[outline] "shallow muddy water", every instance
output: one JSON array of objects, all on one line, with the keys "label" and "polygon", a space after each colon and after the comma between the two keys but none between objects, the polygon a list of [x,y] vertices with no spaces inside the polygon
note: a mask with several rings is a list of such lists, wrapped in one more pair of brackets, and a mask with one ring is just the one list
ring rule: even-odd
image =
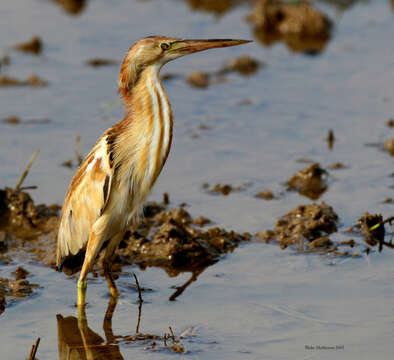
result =
[{"label": "shallow muddy water", "polygon": [[[23,80],[34,73],[50,83],[45,87],[0,87],[0,187],[14,186],[35,148],[41,149],[24,185],[38,185],[37,190],[28,190],[37,203],[61,204],[74,170],[60,164],[73,158],[77,133],[81,135],[81,150],[85,155],[102,132],[122,117],[123,109],[117,103],[116,84],[119,66],[89,67],[85,61],[99,57],[120,61],[130,45],[141,37],[154,34],[200,38],[242,38],[255,40],[253,44],[198,54],[175,61],[164,68],[162,74],[181,74],[164,84],[174,110],[174,142],[169,158],[151,196],[151,200],[161,200],[163,192],[169,192],[171,204],[188,203],[187,211],[196,217],[202,215],[214,221],[216,226],[253,233],[273,228],[278,217],[300,204],[310,204],[311,200],[295,192],[287,192],[285,183],[293,173],[309,165],[297,160],[307,157],[325,168],[334,162],[343,162],[347,168],[329,171],[328,188],[320,198],[335,209],[340,219],[340,231],[329,238],[339,241],[349,239],[343,232],[367,211],[388,217],[393,214],[393,204],[382,202],[393,195],[393,156],[374,145],[394,136],[394,130],[385,124],[394,114],[394,82],[393,11],[389,0],[354,2],[345,10],[328,1],[316,3],[334,22],[332,37],[320,54],[310,55],[291,52],[282,42],[267,48],[254,38],[252,26],[244,17],[252,11],[249,2],[233,1],[234,7],[221,15],[203,10],[192,10],[193,1],[170,0],[132,1],[86,1],[82,10],[74,16],[54,1],[2,0],[0,7],[0,56],[9,55],[10,63],[1,67],[1,73]],[[131,273],[136,272],[141,285],[153,290],[144,292],[140,328],[141,332],[163,335],[170,325],[177,336],[193,327],[181,341],[187,353],[175,355],[161,345],[157,350],[146,349],[149,343],[129,343],[121,337],[112,358],[160,359],[184,356],[191,359],[382,359],[391,357],[394,317],[392,276],[394,269],[394,252],[387,247],[379,254],[376,248],[367,255],[359,248],[359,257],[330,258],[316,254],[298,254],[293,249],[281,250],[279,246],[252,241],[243,244],[201,273],[174,302],[168,298],[193,275],[187,272],[171,278],[163,269],[153,267],[143,271],[135,267],[125,267],[118,281],[121,295],[112,320],[113,336],[135,335],[138,312],[138,296]],[[36,356],[40,359],[59,359],[57,313],[64,317],[75,316],[76,280],[23,258],[0,266],[0,277],[9,277],[19,263],[30,272],[29,281],[41,285],[32,296],[13,302],[0,316],[1,359],[21,359],[26,357],[37,337],[42,338]],[[243,76],[233,73],[205,89],[191,88],[184,79],[193,71],[216,72],[228,61],[246,53],[266,65],[253,75]],[[89,328],[105,340],[103,321],[109,299],[107,285],[102,277],[89,282],[86,313]],[[35,34],[43,40],[43,53],[37,57],[12,50],[13,45],[30,39]],[[243,191],[235,191],[226,196],[210,194],[202,188],[203,183],[240,185]],[[255,193],[270,189],[278,198],[269,201],[256,198]],[[3,123],[2,118],[17,116],[24,120],[19,124]],[[334,131],[335,141],[331,151],[326,140],[330,128]],[[32,119],[52,119],[48,122],[28,122]]]}]

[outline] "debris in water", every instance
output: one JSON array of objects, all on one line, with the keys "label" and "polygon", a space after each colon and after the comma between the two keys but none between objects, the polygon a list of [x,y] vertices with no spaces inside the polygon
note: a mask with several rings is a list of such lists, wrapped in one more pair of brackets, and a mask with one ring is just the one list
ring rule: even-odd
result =
[{"label": "debris in water", "polygon": [[36,357],[35,356],[37,352],[40,341],[40,338],[37,338],[35,344],[33,344],[29,355],[28,360],[36,360]]},{"label": "debris in water", "polygon": [[247,55],[244,55],[228,62],[222,69],[218,71],[218,74],[225,74],[231,72],[237,72],[242,75],[249,75],[253,74],[258,70],[260,66],[264,66],[264,64],[261,64],[258,60],[254,59]]},{"label": "debris in water", "polygon": [[389,152],[391,156],[394,156],[394,138],[389,138],[391,139],[386,139],[383,143],[383,149]]},{"label": "debris in water", "polygon": [[59,4],[63,9],[65,12],[71,15],[77,15],[81,13],[84,9],[86,4],[86,0],[55,0],[55,2]]},{"label": "debris in water", "polygon": [[197,71],[193,71],[195,72],[190,73],[188,77],[187,78],[187,82],[192,86],[198,88],[205,88],[209,86],[210,82],[210,76],[208,73]]},{"label": "debris in water", "polygon": [[318,163],[313,163],[313,164],[301,170],[293,175],[287,182],[288,190],[296,190],[301,194],[313,200],[318,199],[327,189],[327,176],[328,174],[326,170],[322,169]]},{"label": "debris in water", "polygon": [[23,124],[47,124],[52,122],[52,120],[50,119],[45,118],[41,119],[34,119],[22,120],[20,117],[16,116],[10,116],[3,119],[3,123],[14,125]]},{"label": "debris in water", "polygon": [[113,59],[99,58],[93,58],[86,61],[86,64],[93,67],[97,67],[108,66],[117,65],[118,63],[119,62]]},{"label": "debris in water", "polygon": [[20,51],[25,52],[31,53],[37,55],[41,53],[42,52],[43,44],[41,39],[37,36],[33,36],[29,41],[17,44],[13,46],[13,48]]},{"label": "debris in water", "polygon": [[204,183],[202,186],[208,193],[213,194],[215,195],[220,194],[227,196],[228,195],[232,192],[238,192],[243,191],[251,184],[245,184],[238,186],[234,186],[230,184],[218,184],[220,183],[213,185],[210,189],[210,185],[208,183]]},{"label": "debris in water", "polygon": [[237,1],[233,0],[187,0],[188,5],[194,10],[200,10],[210,12],[212,12],[218,15],[221,15],[225,13],[231,9],[232,7],[236,5]]},{"label": "debris in water", "polygon": [[339,162],[334,163],[330,164],[326,167],[333,170],[342,169],[348,168],[349,167],[344,164],[345,163]]},{"label": "debris in water", "polygon": [[333,243],[327,236],[323,236],[313,240],[309,243],[309,247],[310,249],[321,248],[328,248],[332,246],[333,244]]},{"label": "debris in water", "polygon": [[182,77],[182,75],[174,73],[166,73],[162,75],[161,74],[160,80],[164,82],[172,80],[177,78]]},{"label": "debris in water", "polygon": [[3,55],[0,59],[0,71],[2,66],[6,66],[10,64],[10,59],[9,55]]},{"label": "debris in water", "polygon": [[259,192],[254,196],[257,198],[268,200],[276,199],[275,198],[275,196],[272,191],[268,190],[264,190]]},{"label": "debris in water", "polygon": [[334,133],[332,129],[330,129],[327,136],[327,140],[329,149],[332,150],[334,145],[335,139]]},{"label": "debris in water", "polygon": [[48,82],[42,79],[35,75],[31,75],[28,79],[24,80],[21,80],[4,75],[0,75],[0,86],[6,87],[11,86],[25,86],[40,87],[44,87],[48,85]]},{"label": "debris in water", "polygon": [[19,124],[21,123],[21,119],[19,117],[15,116],[10,116],[3,119],[4,124],[5,123],[12,124]]},{"label": "debris in water", "polygon": [[322,51],[330,38],[332,23],[330,19],[320,11],[316,9],[307,1],[293,2],[286,2],[279,0],[257,0],[254,7],[253,13],[249,15],[247,19],[255,25],[255,36],[266,45],[270,45],[278,41],[283,40],[292,51],[300,51],[312,54]]},{"label": "debris in water", "polygon": [[318,239],[323,239],[316,242],[313,246],[315,247],[320,244],[328,244],[326,236],[337,231],[337,226],[338,216],[331,206],[322,202],[318,204],[301,205],[287,213],[278,220],[273,230],[267,230],[262,233],[257,233],[256,236],[266,242],[273,240],[277,241],[283,249],[290,245],[297,244],[306,240],[310,243]]},{"label": "debris in water", "polygon": [[384,226],[380,226],[374,227],[383,222],[383,218],[381,214],[370,214],[367,212],[358,220],[357,227],[364,236],[367,244],[373,246],[383,241],[385,234],[385,230]]},{"label": "debris in water", "polygon": [[29,282],[26,278],[28,272],[22,268],[18,272],[18,269],[14,272],[15,276],[15,280],[11,280],[7,278],[0,278],[0,314],[3,312],[7,304],[11,303],[21,298],[27,297],[33,293],[33,288],[38,287],[38,285]]}]

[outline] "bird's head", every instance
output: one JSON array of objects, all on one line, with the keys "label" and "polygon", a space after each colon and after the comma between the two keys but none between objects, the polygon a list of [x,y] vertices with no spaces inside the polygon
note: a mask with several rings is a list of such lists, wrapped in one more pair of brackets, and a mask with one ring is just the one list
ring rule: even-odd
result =
[{"label": "bird's head", "polygon": [[151,36],[140,40],[133,45],[129,50],[124,59],[121,67],[119,79],[119,89],[123,91],[129,91],[137,82],[142,71],[149,67],[154,67],[158,70],[166,63],[179,57],[201,51],[216,48],[234,46],[251,42],[248,40],[219,39],[195,40],[188,40],[171,37],[155,36]]}]

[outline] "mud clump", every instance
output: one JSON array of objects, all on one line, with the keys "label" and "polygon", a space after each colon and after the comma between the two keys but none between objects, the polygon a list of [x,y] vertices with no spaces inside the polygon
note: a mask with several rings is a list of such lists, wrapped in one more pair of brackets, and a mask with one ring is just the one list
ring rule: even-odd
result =
[{"label": "mud clump", "polygon": [[249,184],[246,184],[238,186],[234,186],[230,184],[216,184],[211,187],[208,183],[204,183],[202,186],[203,189],[207,191],[207,193],[214,195],[218,195],[220,194],[226,196],[233,192],[239,192],[245,190],[248,185]]},{"label": "mud clump", "polygon": [[187,78],[187,82],[192,86],[196,88],[205,88],[209,86],[210,84],[210,76],[208,73],[197,71],[190,73]]},{"label": "mud clump", "polygon": [[187,0],[187,2],[192,9],[195,10],[200,10],[210,12],[212,12],[218,15],[222,15],[228,11],[234,6],[236,2],[241,2],[238,0]]},{"label": "mud clump", "polygon": [[47,206],[43,204],[35,205],[29,194],[22,191],[9,188],[0,189],[0,233],[4,239],[4,247],[8,252],[8,256],[19,256],[22,254],[30,253],[35,261],[39,261],[46,265],[54,267],[55,262],[56,244],[55,238],[58,224],[58,213],[61,208],[57,205]]},{"label": "mud clump", "polygon": [[15,125],[16,124],[20,124],[22,121],[19,117],[15,116],[10,116],[8,117],[7,117],[3,119],[3,123],[11,124]]},{"label": "mud clump", "polygon": [[318,199],[327,189],[327,171],[321,168],[318,163],[314,163],[309,166],[301,170],[292,176],[287,182],[288,190],[296,190],[301,194],[313,200]]},{"label": "mud clump", "polygon": [[38,55],[42,52],[43,46],[42,40],[37,36],[33,36],[29,41],[17,44],[13,46],[13,48],[19,51],[29,53],[36,55]]},{"label": "mud clump", "polygon": [[373,226],[383,222],[383,218],[381,214],[369,214],[367,211],[358,221],[356,226],[364,237],[367,244],[373,246],[384,241],[385,234],[385,230],[384,226],[379,226],[372,230],[371,229]]},{"label": "mud clump", "polygon": [[22,80],[11,77],[4,75],[0,75],[0,87],[19,86],[44,87],[48,85],[48,82],[42,79],[35,75],[32,75],[25,80]]},{"label": "mud clump", "polygon": [[347,167],[344,163],[340,162],[334,162],[336,163],[332,163],[327,166],[327,168],[334,170],[342,169],[346,169]]},{"label": "mud clump", "polygon": [[[122,265],[136,263],[142,266],[158,266],[189,270],[206,266],[217,261],[221,255],[230,251],[237,247],[239,243],[251,239],[249,234],[239,234],[233,231],[229,231],[216,227],[205,230],[200,227],[209,222],[208,218],[193,219],[185,209],[181,208],[166,210],[164,206],[152,203],[148,208],[148,213],[136,231],[129,233],[122,241],[117,251]],[[200,225],[199,229],[194,225]]]},{"label": "mud clump", "polygon": [[327,136],[326,141],[327,141],[329,150],[332,150],[334,145],[335,139],[334,133],[332,129],[330,129]]},{"label": "mud clump", "polygon": [[264,190],[259,192],[254,196],[257,198],[261,199],[270,200],[275,199],[275,196],[272,191],[268,190]]},{"label": "mud clump", "polygon": [[118,63],[119,62],[113,59],[97,58],[93,58],[86,61],[86,64],[92,67],[99,67],[117,65]]},{"label": "mud clump", "polygon": [[2,66],[8,66],[10,63],[10,59],[9,55],[2,55],[4,56],[0,57],[0,71]]},{"label": "mud clump", "polygon": [[253,12],[246,18],[256,26],[255,31],[256,35],[264,44],[269,45],[278,41],[283,40],[293,51],[318,52],[322,50],[330,37],[332,23],[328,17],[320,11],[316,9],[307,1],[295,2],[286,2],[278,0],[257,0]]},{"label": "mud clump", "polygon": [[389,138],[391,139],[386,139],[383,143],[383,149],[389,152],[391,156],[394,156],[394,138]]},{"label": "mud clump", "polygon": [[48,206],[41,204],[36,206],[28,193],[8,188],[0,190],[0,228],[19,236],[28,234],[30,236],[36,232],[48,231],[53,229],[53,224],[48,224],[48,220],[52,218],[57,218],[59,207],[55,206]]},{"label": "mud clump", "polygon": [[310,249],[321,248],[330,248],[333,244],[333,243],[327,236],[323,236],[314,240],[309,243],[309,247]]},{"label": "mud clump", "polygon": [[273,230],[266,230],[265,232],[256,234],[259,238],[267,242],[274,240],[278,241],[283,250],[290,245],[297,244],[303,248],[303,244],[306,239],[309,243],[309,246],[314,248],[323,246],[327,247],[330,242],[326,236],[337,231],[337,226],[338,216],[331,206],[322,202],[319,204],[301,205],[287,213],[278,220]]},{"label": "mud clump", "polygon": [[242,75],[250,75],[256,73],[259,68],[261,64],[258,60],[254,59],[247,55],[244,55],[228,62],[218,73],[221,74],[225,74],[231,72],[236,72]]},{"label": "mud clump", "polygon": [[73,15],[77,15],[81,13],[84,9],[86,5],[86,0],[55,0],[63,9],[66,13]]},{"label": "mud clump", "polygon": [[0,314],[4,311],[7,304],[7,299],[9,303],[18,300],[16,299],[27,297],[33,293],[33,288],[39,286],[31,283],[25,278],[29,273],[28,271],[19,266],[18,266],[15,272],[15,280],[11,280],[7,278],[0,278]]},{"label": "mud clump", "polygon": [[52,122],[52,120],[50,119],[45,118],[41,119],[34,119],[22,120],[20,117],[16,116],[10,116],[3,119],[3,123],[10,124],[10,125],[29,124],[47,124]]}]

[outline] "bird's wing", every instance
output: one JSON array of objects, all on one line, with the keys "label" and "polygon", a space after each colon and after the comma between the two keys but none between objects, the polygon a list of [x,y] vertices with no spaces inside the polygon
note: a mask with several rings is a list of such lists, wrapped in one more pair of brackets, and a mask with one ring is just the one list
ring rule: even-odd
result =
[{"label": "bird's wing", "polygon": [[112,175],[110,156],[108,153],[106,136],[104,135],[98,141],[89,154],[85,159],[76,173],[71,183],[67,194],[63,206],[58,235],[57,254],[57,267],[61,266],[63,261],[70,256],[77,255],[80,251],[85,249],[89,238],[91,228],[94,223],[100,216],[107,205],[111,189]]}]

